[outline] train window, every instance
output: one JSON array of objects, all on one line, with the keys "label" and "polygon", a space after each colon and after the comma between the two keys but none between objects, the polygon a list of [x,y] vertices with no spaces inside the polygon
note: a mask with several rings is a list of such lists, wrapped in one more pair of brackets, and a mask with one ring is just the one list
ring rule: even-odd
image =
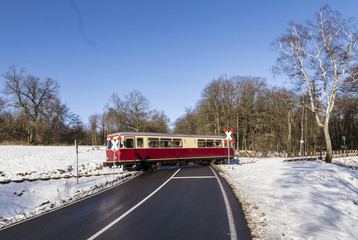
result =
[{"label": "train window", "polygon": [[112,141],[109,140],[107,143],[108,148],[106,149],[111,149],[112,147]]},{"label": "train window", "polygon": [[161,138],[160,141],[160,147],[163,148],[168,148],[172,147],[172,139]]},{"label": "train window", "polygon": [[173,139],[173,147],[182,147],[182,139]]},{"label": "train window", "polygon": [[207,147],[215,147],[214,140],[207,140]]},{"label": "train window", "polygon": [[148,146],[151,148],[159,148],[159,138],[149,138],[148,141]]},{"label": "train window", "polygon": [[125,144],[126,148],[134,148],[134,139],[132,138],[126,138],[125,140]]},{"label": "train window", "polygon": [[144,144],[143,146],[143,138],[137,138],[137,148],[143,148]]},{"label": "train window", "polygon": [[206,143],[205,139],[198,139],[198,146],[199,148],[206,147]]},{"label": "train window", "polygon": [[222,147],[222,140],[215,140],[215,143],[216,147]]}]

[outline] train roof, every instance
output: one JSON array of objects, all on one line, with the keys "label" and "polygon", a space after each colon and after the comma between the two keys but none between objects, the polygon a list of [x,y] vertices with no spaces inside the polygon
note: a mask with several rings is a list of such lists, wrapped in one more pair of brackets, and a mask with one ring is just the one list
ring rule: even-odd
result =
[{"label": "train roof", "polygon": [[126,136],[142,136],[169,137],[176,138],[174,137],[181,138],[185,137],[198,138],[218,138],[222,139],[227,137],[226,136],[210,135],[198,135],[180,134],[175,134],[163,133],[145,132],[117,132],[115,133],[110,134],[107,136],[119,136],[117,135]]}]

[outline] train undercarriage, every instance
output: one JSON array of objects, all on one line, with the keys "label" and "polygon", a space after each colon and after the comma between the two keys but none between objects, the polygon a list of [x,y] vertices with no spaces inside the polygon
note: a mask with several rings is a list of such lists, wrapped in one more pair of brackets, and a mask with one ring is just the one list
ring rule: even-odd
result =
[{"label": "train undercarriage", "polygon": [[142,171],[140,170],[146,171],[157,170],[161,168],[161,166],[184,166],[197,165],[201,165],[205,166],[211,164],[209,163],[218,164],[225,163],[227,162],[227,158],[217,158],[213,159],[207,158],[209,159],[186,159],[164,160],[165,161],[158,160],[154,160],[150,161],[146,160],[144,161],[140,160],[134,161],[130,161],[104,162],[103,166],[112,168],[114,166],[118,167],[122,166],[125,169],[129,171]]}]

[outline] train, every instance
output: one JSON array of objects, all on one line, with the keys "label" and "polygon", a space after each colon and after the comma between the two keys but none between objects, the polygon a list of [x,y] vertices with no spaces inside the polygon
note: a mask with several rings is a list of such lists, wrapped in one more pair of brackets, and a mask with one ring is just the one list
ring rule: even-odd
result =
[{"label": "train", "polygon": [[178,165],[201,164],[206,165],[213,161],[220,162],[226,161],[229,153],[233,157],[234,150],[230,143],[226,141],[225,136],[203,135],[170,134],[164,133],[129,132],[118,132],[107,135],[107,141],[106,160],[103,165],[108,167],[117,166],[121,166],[126,169],[139,170],[157,169],[162,165]]}]

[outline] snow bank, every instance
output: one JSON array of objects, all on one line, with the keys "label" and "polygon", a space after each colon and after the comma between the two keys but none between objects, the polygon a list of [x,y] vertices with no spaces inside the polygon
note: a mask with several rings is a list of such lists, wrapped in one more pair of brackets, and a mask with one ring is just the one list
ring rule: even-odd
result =
[{"label": "snow bank", "polygon": [[[9,181],[15,181],[41,179],[68,177],[76,176],[76,150],[74,146],[0,146],[0,182]],[[89,146],[79,146],[79,175],[95,175],[111,172],[108,168],[102,168],[102,164],[106,159],[105,147],[98,147],[94,148]]]},{"label": "snow bank", "polygon": [[[267,159],[256,159],[252,161],[244,158],[242,162],[250,162],[251,164],[228,166],[218,166],[222,174],[231,184],[243,206],[254,239],[356,239],[358,235],[358,172],[349,168],[327,163],[320,161],[298,162],[283,163],[284,158],[269,158]],[[358,167],[358,157],[351,157],[334,160],[340,164],[348,163]]]},{"label": "snow bank", "polygon": [[[74,147],[25,146],[0,146],[0,182],[11,182],[6,184],[0,184],[0,228],[21,220],[31,217],[75,201],[110,187],[138,174],[137,172],[124,172],[119,168],[111,169],[102,167],[102,164],[105,160],[105,147],[94,148],[83,146],[79,146],[79,174],[87,177],[79,178],[79,184],[77,184],[76,173],[76,161],[77,163],[76,151]],[[52,179],[46,181],[37,179]]]}]

